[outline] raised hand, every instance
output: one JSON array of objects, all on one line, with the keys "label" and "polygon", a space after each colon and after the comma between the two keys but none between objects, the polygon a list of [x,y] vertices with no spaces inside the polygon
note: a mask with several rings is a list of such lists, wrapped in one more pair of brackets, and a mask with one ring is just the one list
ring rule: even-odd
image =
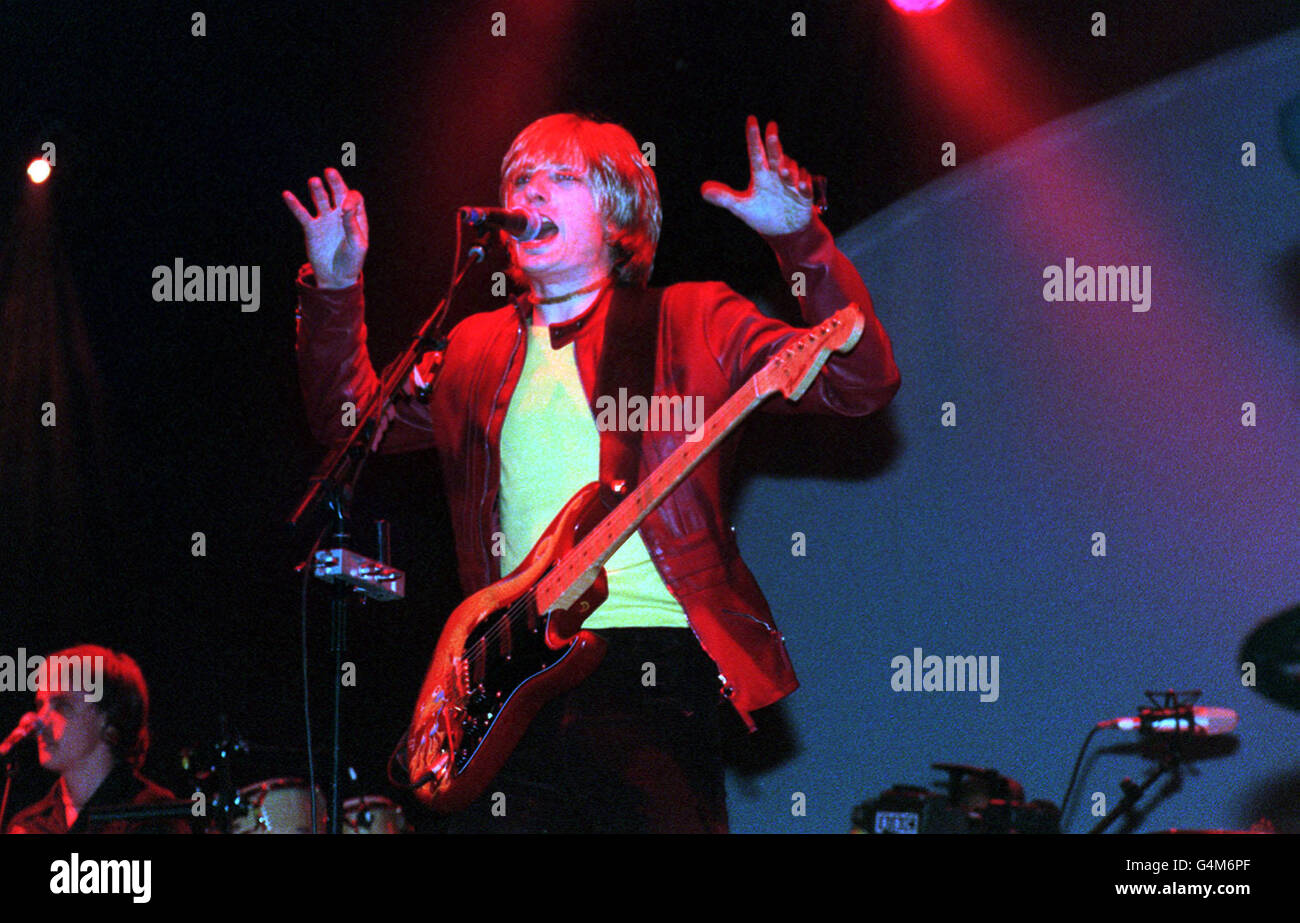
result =
[{"label": "raised hand", "polygon": [[715,181],[702,183],[701,194],[706,201],[728,210],[758,233],[769,236],[791,233],[805,228],[811,219],[813,203],[812,179],[809,173],[783,152],[774,120],[768,123],[765,143],[759,132],[758,120],[750,114],[746,126],[751,176],[749,187],[742,192]]},{"label": "raised hand", "polygon": [[303,229],[308,258],[312,265],[318,287],[325,289],[345,288],[355,283],[359,277],[368,247],[368,222],[363,198],[358,191],[348,189],[339,172],[333,168],[327,168],[324,172],[329,191],[319,177],[311,177],[309,187],[317,214],[314,218],[290,191],[282,191],[282,198]]}]

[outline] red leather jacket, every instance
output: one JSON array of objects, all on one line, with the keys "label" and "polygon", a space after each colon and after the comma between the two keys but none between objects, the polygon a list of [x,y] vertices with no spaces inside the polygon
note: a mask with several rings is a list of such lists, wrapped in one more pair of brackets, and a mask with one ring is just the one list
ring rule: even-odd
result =
[{"label": "red leather jacket", "polygon": [[[683,607],[696,637],[718,666],[724,694],[752,729],[749,713],[794,691],[798,682],[763,595],[742,559],[722,507],[722,487],[738,440],[728,438],[641,525],[639,532],[667,587]],[[443,367],[429,404],[403,404],[384,441],[385,452],[436,447],[450,504],[461,582],[467,595],[499,579],[499,560],[489,552],[498,529],[499,441],[504,419],[523,366],[531,304],[523,301],[464,319],[451,333]],[[580,317],[551,329],[555,347],[573,340],[578,370],[594,414],[607,314],[658,299],[658,334],[653,376],[655,395],[703,397],[705,414],[712,414],[796,329],[761,314],[754,305],[721,283],[682,283],[660,290],[614,289]],[[797,405],[775,396],[762,406],[771,411],[866,415],[887,405],[900,384],[889,340],[875,316],[865,284],[816,217],[805,231],[770,239],[787,280],[802,272],[807,295],[799,299],[804,317],[811,326],[853,301],[866,312],[866,328],[856,348],[847,356],[833,355]],[[361,283],[343,290],[322,291],[313,287],[309,265],[299,276],[298,347],[300,378],[311,429],[319,440],[330,443],[343,435],[341,403],[349,400],[362,407],[378,385],[367,351]],[[601,433],[601,482],[621,477],[637,482],[668,456],[684,438],[684,432],[643,432],[638,458],[619,457]],[[622,355],[636,344],[611,344]]]}]

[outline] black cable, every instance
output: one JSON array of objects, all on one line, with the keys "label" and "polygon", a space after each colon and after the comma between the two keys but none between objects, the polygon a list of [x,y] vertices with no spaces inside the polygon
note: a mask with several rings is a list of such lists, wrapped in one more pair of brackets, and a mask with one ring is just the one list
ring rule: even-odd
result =
[{"label": "black cable", "polygon": [[1069,782],[1061,803],[1062,833],[1066,832],[1066,827],[1068,820],[1068,800],[1074,788],[1079,770],[1092,737],[1100,728],[1095,724],[1085,738],[1077,756]]},{"label": "black cable", "polygon": [[300,608],[301,616],[301,625],[300,630],[302,667],[304,716],[306,735],[308,778],[311,803],[311,821],[313,834],[317,829],[317,791],[315,783],[314,754],[310,713],[308,651],[308,596],[309,582],[313,572],[315,555],[330,527],[328,523],[318,536],[309,553],[303,566]]}]

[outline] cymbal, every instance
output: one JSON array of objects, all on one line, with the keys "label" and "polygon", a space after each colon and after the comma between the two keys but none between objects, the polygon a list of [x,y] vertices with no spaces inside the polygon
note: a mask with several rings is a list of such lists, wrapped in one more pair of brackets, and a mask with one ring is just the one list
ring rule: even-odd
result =
[{"label": "cymbal", "polygon": [[1249,662],[1255,665],[1255,691],[1277,703],[1291,709],[1300,710],[1300,605],[1267,619],[1256,627],[1246,638],[1241,647],[1240,660],[1243,664]]}]

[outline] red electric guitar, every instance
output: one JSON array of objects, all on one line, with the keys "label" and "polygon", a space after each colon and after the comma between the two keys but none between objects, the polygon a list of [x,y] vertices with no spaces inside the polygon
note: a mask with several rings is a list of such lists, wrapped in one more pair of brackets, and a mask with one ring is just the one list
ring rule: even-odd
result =
[{"label": "red electric guitar", "polygon": [[847,353],[857,342],[865,325],[862,313],[853,303],[820,324],[796,336],[602,520],[597,482],[586,485],[564,506],[520,565],[508,576],[470,596],[451,614],[440,636],[404,742],[410,779],[420,800],[437,811],[452,812],[464,808],[484,791],[544,703],[559,693],[572,689],[593,672],[605,653],[604,639],[580,626],[607,597],[604,564],[694,467],[759,404],[776,392],[796,401],[816,377],[832,350]]}]

